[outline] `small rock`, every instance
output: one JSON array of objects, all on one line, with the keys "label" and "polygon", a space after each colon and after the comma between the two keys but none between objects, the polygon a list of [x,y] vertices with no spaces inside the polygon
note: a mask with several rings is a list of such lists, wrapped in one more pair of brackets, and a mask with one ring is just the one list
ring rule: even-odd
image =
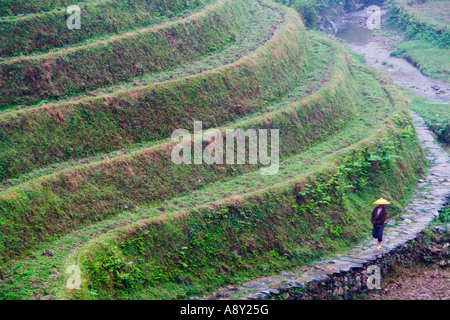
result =
[{"label": "small rock", "polygon": [[262,293],[257,293],[255,296],[255,297],[257,300],[261,300],[265,299],[266,295]]},{"label": "small rock", "polygon": [[282,289],[286,291],[293,287],[292,284],[288,283],[287,283],[283,285],[282,288]]},{"label": "small rock", "polygon": [[350,296],[348,291],[344,291],[343,298],[345,300],[350,300]]},{"label": "small rock", "polygon": [[440,234],[446,233],[445,232],[446,230],[447,229],[441,226],[437,226],[433,229],[436,231]]},{"label": "small rock", "polygon": [[389,226],[394,226],[396,224],[395,220],[391,220],[386,224]]},{"label": "small rock", "polygon": [[444,249],[448,248],[450,244],[449,243],[445,243],[443,246]]},{"label": "small rock", "polygon": [[447,266],[447,262],[445,260],[441,260],[439,263],[440,268],[441,267],[443,267]]},{"label": "small rock", "polygon": [[304,294],[300,293],[296,296],[295,296],[294,300],[303,300],[303,295]]},{"label": "small rock", "polygon": [[53,253],[47,249],[47,250],[44,251],[41,256],[49,256],[47,257],[53,256]]},{"label": "small rock", "polygon": [[279,295],[280,293],[280,291],[276,289],[270,289],[269,292],[270,292],[274,295]]},{"label": "small rock", "polygon": [[405,223],[409,223],[413,222],[409,219],[405,219],[405,221],[404,219]]},{"label": "small rock", "polygon": [[39,299],[42,300],[53,300],[53,296],[51,295],[45,295],[47,296],[43,296]]},{"label": "small rock", "polygon": [[271,291],[267,290],[268,291],[264,291],[260,293],[266,297],[271,297],[272,295]]}]

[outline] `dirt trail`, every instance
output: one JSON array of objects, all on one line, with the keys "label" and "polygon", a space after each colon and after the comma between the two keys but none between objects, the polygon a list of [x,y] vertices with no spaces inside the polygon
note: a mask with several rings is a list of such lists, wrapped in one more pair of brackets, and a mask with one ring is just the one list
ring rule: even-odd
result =
[{"label": "dirt trail", "polygon": [[[411,240],[416,239],[418,234],[432,221],[437,217],[438,211],[444,207],[450,194],[450,156],[437,143],[421,117],[411,111],[415,127],[423,146],[427,151],[427,158],[431,166],[425,178],[421,180],[416,189],[416,193],[405,208],[401,220],[396,222],[394,218],[388,222],[381,251],[376,249],[376,241],[370,236],[362,242],[350,249],[336,254],[331,257],[324,258],[310,266],[304,266],[292,272],[283,272],[277,275],[257,278],[238,286],[232,286],[221,289],[213,294],[202,298],[205,299],[263,299],[282,294],[292,288],[304,288],[306,284],[327,280],[330,276],[354,269],[362,269],[380,259],[393,250],[407,243]],[[437,287],[442,287],[441,280],[437,278],[430,285]],[[420,292],[411,291],[410,296],[412,297]],[[420,283],[416,283],[412,288],[420,287]]]},{"label": "dirt trail", "polygon": [[[426,178],[417,186],[417,196],[405,209],[403,220],[397,223],[392,221],[392,227],[388,228],[385,235],[384,248],[380,251],[375,250],[375,243],[371,237],[347,251],[337,254],[331,259],[325,259],[310,267],[303,268],[292,272],[283,272],[279,275],[257,278],[238,286],[231,286],[220,290],[201,299],[264,299],[279,295],[290,288],[302,288],[307,283],[320,279],[325,279],[331,274],[359,267],[361,263],[374,261],[388,252],[416,237],[437,215],[438,211],[443,208],[450,193],[450,156],[442,147],[438,145],[422,118],[413,112],[411,112],[415,127],[424,148],[431,166]],[[395,83],[413,90],[420,95],[436,102],[450,102],[450,84],[445,84],[425,76],[413,65],[402,59],[390,57],[392,49],[392,41],[400,39],[391,37],[375,36],[361,22],[364,18],[364,12],[344,14],[336,25],[338,29],[337,36],[342,38],[347,45],[355,52],[364,55],[368,65],[390,73]],[[390,284],[376,295],[370,295],[367,299],[449,299],[449,283],[450,275],[448,270],[418,272],[406,279],[393,280]],[[433,89],[439,86],[439,90]]]},{"label": "dirt trail", "polygon": [[372,300],[450,300],[450,273],[448,270],[437,268],[419,268],[419,269],[408,271],[403,275],[398,278],[391,280],[380,292],[372,294],[369,298]]},{"label": "dirt trail", "polygon": [[[380,70],[388,72],[391,76],[396,84],[411,89],[420,95],[433,101],[450,103],[450,84],[429,78],[421,73],[422,72],[406,60],[390,56],[390,53],[394,50],[393,43],[403,40],[398,36],[383,36],[381,35],[373,36],[373,31],[368,29],[365,24],[366,16],[364,11],[359,11],[345,14],[336,21],[336,26],[338,30],[335,37],[339,38],[356,53],[361,54],[366,58],[366,64]],[[381,26],[381,31],[387,31],[383,29],[383,21],[387,18],[384,16]]]},{"label": "dirt trail", "polygon": [[[450,85],[427,77],[418,69],[406,60],[390,56],[390,52],[394,49],[393,43],[403,40],[397,36],[373,36],[371,31],[364,27],[365,12],[361,11],[344,15],[337,23],[338,31],[336,36],[342,39],[354,52],[364,55],[367,64],[380,70],[388,72],[396,84],[411,89],[421,96],[437,102],[450,102]],[[420,268],[415,271],[408,271],[406,275],[390,281],[388,285],[378,293],[370,295],[367,299],[376,300],[450,300],[450,270]],[[427,126],[423,125],[419,130],[427,131]],[[413,118],[417,121],[417,115],[413,114]]]}]

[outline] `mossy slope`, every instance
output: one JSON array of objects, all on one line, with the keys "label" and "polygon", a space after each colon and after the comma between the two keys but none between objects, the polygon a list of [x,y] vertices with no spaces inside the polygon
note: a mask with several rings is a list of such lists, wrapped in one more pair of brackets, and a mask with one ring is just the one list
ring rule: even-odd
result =
[{"label": "mossy slope", "polygon": [[131,144],[168,138],[175,129],[192,127],[192,119],[203,122],[205,128],[215,127],[244,115],[261,110],[265,105],[279,98],[294,87],[309,59],[309,41],[299,17],[294,11],[285,9],[285,25],[269,42],[248,56],[236,62],[214,70],[175,80],[167,81],[98,97],[56,104],[50,104],[31,109],[7,113],[0,116],[0,179],[9,178],[54,163],[86,157],[99,152],[110,152]]},{"label": "mossy slope", "polygon": [[[256,266],[267,265],[272,271],[284,268],[293,268],[323,254],[351,244],[365,234],[368,228],[368,214],[363,203],[383,192],[396,195],[397,201],[406,196],[421,172],[420,163],[424,164],[422,151],[414,133],[407,128],[412,126],[408,116],[404,110],[386,121],[374,135],[328,159],[320,168],[312,173],[285,183],[195,209],[161,216],[142,221],[95,240],[80,251],[78,255],[84,277],[84,288],[82,292],[67,292],[69,296],[89,298],[88,287],[95,291],[99,298],[123,298],[127,297],[152,298],[160,297],[177,298],[200,294],[217,286],[223,286],[239,277],[246,278],[260,274]],[[323,249],[316,251],[306,245],[308,241]]]},{"label": "mossy slope", "polygon": [[[67,169],[17,186],[0,193],[0,211],[6,219],[2,227],[5,231],[3,257],[16,254],[54,235],[62,235],[94,220],[100,220],[120,212],[131,200],[142,206],[182,194],[210,182],[231,177],[252,170],[257,166],[216,165],[180,166],[172,163],[171,152],[175,143],[168,142],[158,144],[150,148],[144,148],[113,159]],[[300,93],[296,101],[291,97],[285,107],[282,100],[280,109],[261,115],[256,115],[221,128],[224,133],[226,129],[239,128],[244,130],[274,128],[280,129],[281,146],[280,151],[282,158],[297,154],[316,142],[324,139],[335,130],[339,130],[354,112],[354,102],[348,97],[355,96],[352,88],[356,85],[350,74],[347,57],[342,48],[327,40],[320,45],[332,47],[325,53],[333,57],[330,72],[330,80],[315,93],[308,97],[302,98]],[[197,183],[200,178],[202,183]]]},{"label": "mossy slope", "polygon": [[33,104],[45,99],[62,98],[101,87],[127,81],[140,75],[159,72],[173,68],[183,63],[194,60],[232,41],[234,36],[248,20],[248,7],[240,0],[217,0],[212,4],[186,18],[157,26],[110,37],[106,39],[72,48],[68,48],[42,55],[22,57],[0,63],[0,109],[11,107],[18,104]]},{"label": "mossy slope", "polygon": [[[179,0],[175,1],[157,0],[135,0],[131,1],[115,0],[105,0],[101,1],[90,1],[82,3],[61,3],[58,8],[50,11],[16,17],[10,17],[0,21],[0,56],[4,57],[25,55],[76,44],[82,41],[103,37],[109,35],[121,33],[139,28],[148,27],[165,21],[182,13],[192,11],[214,1],[215,0]],[[67,25],[69,18],[67,7],[77,5],[80,9],[80,29],[70,30]],[[28,1],[30,10],[26,12],[37,11],[36,1]],[[16,12],[20,12],[20,3],[10,7]]]}]

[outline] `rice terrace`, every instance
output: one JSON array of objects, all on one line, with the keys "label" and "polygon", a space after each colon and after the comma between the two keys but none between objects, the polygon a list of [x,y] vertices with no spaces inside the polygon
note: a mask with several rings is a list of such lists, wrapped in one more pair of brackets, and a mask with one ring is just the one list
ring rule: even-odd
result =
[{"label": "rice terrace", "polygon": [[[450,299],[449,253],[450,231],[450,58],[450,1],[444,0],[145,0],[0,0],[0,300],[297,300]],[[422,280],[433,272],[432,280]]]}]

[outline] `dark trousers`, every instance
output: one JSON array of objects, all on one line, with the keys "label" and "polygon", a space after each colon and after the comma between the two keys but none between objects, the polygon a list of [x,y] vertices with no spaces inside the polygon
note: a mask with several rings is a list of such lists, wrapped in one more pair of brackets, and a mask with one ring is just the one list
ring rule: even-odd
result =
[{"label": "dark trousers", "polygon": [[379,242],[382,242],[383,240],[384,225],[374,225],[373,229],[372,234],[373,237],[378,239]]}]

